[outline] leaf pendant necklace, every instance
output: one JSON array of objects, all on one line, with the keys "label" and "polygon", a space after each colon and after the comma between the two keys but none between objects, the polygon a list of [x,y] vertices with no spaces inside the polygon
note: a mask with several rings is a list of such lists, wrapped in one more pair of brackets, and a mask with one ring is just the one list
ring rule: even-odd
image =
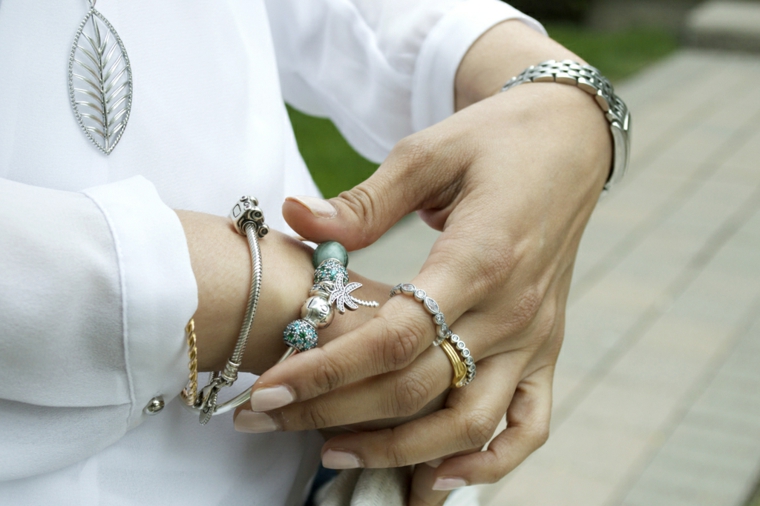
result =
[{"label": "leaf pendant necklace", "polygon": [[95,7],[96,0],[88,0],[90,9],[82,21],[76,34],[69,58],[68,84],[70,101],[76,118],[84,133],[97,148],[107,155],[111,153],[121,139],[127,124],[131,110],[133,89],[131,68],[126,50],[119,36],[111,24]]}]

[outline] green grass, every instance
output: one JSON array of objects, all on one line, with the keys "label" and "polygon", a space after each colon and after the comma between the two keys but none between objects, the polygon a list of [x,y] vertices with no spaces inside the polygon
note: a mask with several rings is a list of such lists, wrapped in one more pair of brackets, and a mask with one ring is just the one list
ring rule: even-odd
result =
[{"label": "green grass", "polygon": [[678,47],[676,36],[663,30],[642,28],[636,28],[614,33],[592,31],[576,25],[550,23],[545,26],[550,36],[596,67],[614,83],[637,72],[649,64],[666,56]]},{"label": "green grass", "polygon": [[350,189],[372,175],[377,165],[367,160],[353,150],[340,134],[337,129],[330,120],[308,116],[289,107],[288,110],[295,133],[300,151],[316,183],[325,197],[330,198],[345,190]]},{"label": "green grass", "polygon": [[[546,27],[551,36],[599,69],[615,83],[675,50],[677,43],[675,36],[661,30],[638,28],[616,33],[595,32],[575,25],[549,23]],[[356,185],[371,175],[377,166],[358,155],[345,141],[329,120],[311,117],[294,110],[289,109],[299,148],[317,184],[325,197],[329,198]]]}]

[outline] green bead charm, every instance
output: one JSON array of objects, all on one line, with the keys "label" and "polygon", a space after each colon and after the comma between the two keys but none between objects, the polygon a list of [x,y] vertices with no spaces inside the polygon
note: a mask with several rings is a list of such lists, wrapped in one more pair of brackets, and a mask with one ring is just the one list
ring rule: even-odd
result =
[{"label": "green bead charm", "polygon": [[313,254],[312,261],[315,268],[319,267],[326,259],[336,259],[345,267],[347,267],[349,259],[345,247],[338,242],[334,241],[326,241],[328,242],[321,243],[315,250]]}]

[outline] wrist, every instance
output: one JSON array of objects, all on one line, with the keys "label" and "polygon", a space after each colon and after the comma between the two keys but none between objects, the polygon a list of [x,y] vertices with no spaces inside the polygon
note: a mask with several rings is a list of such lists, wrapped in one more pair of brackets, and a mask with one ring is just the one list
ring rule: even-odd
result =
[{"label": "wrist", "polygon": [[505,83],[528,67],[550,59],[560,60],[569,59],[582,63],[586,63],[570,51],[551,39],[537,32],[519,20],[509,20],[496,25],[481,36],[468,51],[460,64],[455,80],[455,92],[456,110],[460,110],[468,106],[494,95],[499,92]]},{"label": "wrist", "polygon": [[[245,238],[237,233],[226,218],[187,211],[177,211],[186,233],[192,266],[198,286],[198,307],[194,317],[196,330],[198,354],[198,370],[204,372],[222,370],[233,350],[239,334],[248,299],[252,274],[250,252]],[[300,317],[300,311],[312,285],[314,269],[311,263],[312,249],[300,241],[272,230],[260,244],[263,267],[262,283],[258,308],[240,370],[260,374],[274,365],[287,348],[282,339],[283,331],[290,322]],[[337,316],[331,325],[320,332],[320,342],[325,342],[359,325],[373,316],[377,309],[365,308],[359,311]],[[366,284],[361,292],[385,301],[390,287],[366,280],[352,273],[350,278]]]},{"label": "wrist", "polygon": [[596,202],[608,175],[612,157],[612,141],[608,124],[593,99],[577,88],[560,84],[544,83],[517,87],[505,93],[499,93],[480,102],[460,113],[465,124],[459,136],[465,145],[480,145],[486,138],[493,149],[485,150],[479,155],[478,166],[488,167],[505,166],[521,168],[503,171],[511,186],[525,188],[540,187],[544,196],[551,201],[560,198],[580,198],[591,203]]}]

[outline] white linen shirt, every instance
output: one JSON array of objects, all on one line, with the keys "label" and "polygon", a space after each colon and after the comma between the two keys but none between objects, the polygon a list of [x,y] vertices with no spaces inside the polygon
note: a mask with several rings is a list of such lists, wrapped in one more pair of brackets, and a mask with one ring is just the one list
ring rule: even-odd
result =
[{"label": "white linen shirt", "polygon": [[[184,234],[173,208],[224,215],[241,194],[257,195],[273,229],[288,230],[279,212],[284,196],[319,194],[299,154],[282,98],[308,113],[329,116],[357,151],[380,162],[399,139],[453,114],[454,74],[465,52],[482,33],[501,20],[519,18],[541,31],[540,25],[498,0],[99,0],[96,7],[117,30],[131,59],[134,87],[132,113],[122,140],[109,157],[98,151],[83,134],[72,113],[67,90],[67,65],[74,34],[89,5],[86,0],[0,0],[0,504],[111,505],[156,504],[299,505],[319,460],[320,436],[312,432],[257,435],[235,433],[230,416],[215,418],[204,428],[174,400],[188,377],[184,326],[197,308],[197,291]],[[154,396],[162,396],[168,406],[149,419],[143,409]]]}]

